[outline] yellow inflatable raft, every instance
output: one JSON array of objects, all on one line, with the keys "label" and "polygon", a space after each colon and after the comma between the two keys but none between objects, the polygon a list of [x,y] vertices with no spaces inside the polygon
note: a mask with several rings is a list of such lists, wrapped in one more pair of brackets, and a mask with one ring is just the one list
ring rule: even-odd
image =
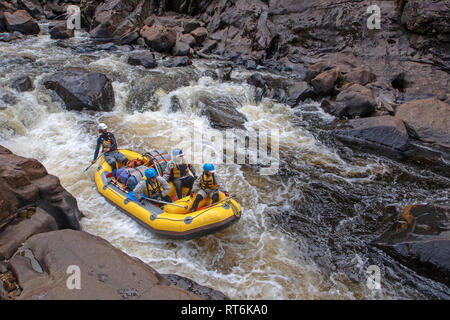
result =
[{"label": "yellow inflatable raft", "polygon": [[[127,199],[127,191],[124,186],[111,177],[106,177],[111,171],[111,167],[102,156],[95,175],[95,181],[98,191],[109,201],[114,204],[125,213],[150,230],[159,234],[173,238],[189,239],[216,232],[228,227],[239,220],[241,215],[241,206],[233,199],[220,192],[219,201],[211,206],[211,199],[208,198],[200,202],[197,212],[189,213],[195,198],[192,199],[188,196],[174,202],[177,206],[167,204],[162,209],[155,203],[145,200],[141,203]],[[143,155],[129,150],[121,149],[120,152],[126,156],[128,160],[139,159],[146,161],[150,160],[157,172],[162,175],[162,168],[165,168],[164,158],[154,162],[154,157],[148,154]],[[171,187],[170,195],[172,199],[176,198],[176,192],[172,183],[170,183]],[[187,188],[183,188],[183,193],[186,193]]]}]

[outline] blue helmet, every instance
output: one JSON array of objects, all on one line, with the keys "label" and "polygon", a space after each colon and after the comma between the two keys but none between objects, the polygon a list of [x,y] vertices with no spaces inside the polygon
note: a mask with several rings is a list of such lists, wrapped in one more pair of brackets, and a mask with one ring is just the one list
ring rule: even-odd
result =
[{"label": "blue helmet", "polygon": [[213,164],[207,163],[205,163],[203,167],[204,172],[205,171],[209,171],[214,172],[215,168]]},{"label": "blue helmet", "polygon": [[152,168],[150,168],[145,171],[145,175],[147,178],[148,179],[155,178],[153,177],[157,176],[157,172]]}]

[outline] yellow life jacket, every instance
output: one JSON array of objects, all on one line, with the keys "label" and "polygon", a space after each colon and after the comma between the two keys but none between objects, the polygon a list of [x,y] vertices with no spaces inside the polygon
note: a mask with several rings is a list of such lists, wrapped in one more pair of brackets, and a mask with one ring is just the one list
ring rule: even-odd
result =
[{"label": "yellow life jacket", "polygon": [[216,181],[214,174],[208,175],[205,173],[203,173],[200,182],[200,188],[204,190],[208,189],[215,190],[219,187]]},{"label": "yellow life jacket", "polygon": [[153,186],[152,183],[153,181],[148,180],[146,181],[147,191],[147,196],[150,196],[157,193],[162,193],[162,187],[160,182],[156,179]]},{"label": "yellow life jacket", "polygon": [[176,164],[174,161],[173,174],[173,178],[178,178],[183,177],[189,174],[189,169],[187,164],[183,161],[184,162],[180,164]]},{"label": "yellow life jacket", "polygon": [[109,131],[106,135],[107,137],[108,138],[102,141],[102,145],[103,149],[110,148],[112,145],[112,141]]}]

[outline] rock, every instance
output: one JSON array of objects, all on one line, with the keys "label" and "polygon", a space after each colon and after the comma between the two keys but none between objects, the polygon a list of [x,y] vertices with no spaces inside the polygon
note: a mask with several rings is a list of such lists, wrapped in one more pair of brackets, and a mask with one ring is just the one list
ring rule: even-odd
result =
[{"label": "rock", "polygon": [[244,124],[248,119],[240,112],[236,109],[241,106],[237,101],[230,97],[226,96],[201,96],[198,101],[197,104],[200,115],[205,115],[209,120],[213,128],[224,129],[228,128],[232,128],[245,129]]},{"label": "rock", "polygon": [[44,14],[44,10],[42,6],[39,2],[39,0],[17,0],[18,5],[22,8],[29,12],[33,18],[38,19],[42,18]]},{"label": "rock", "polygon": [[158,24],[150,27],[146,25],[141,29],[140,34],[144,39],[146,44],[151,48],[159,52],[170,52],[175,45],[177,37],[177,33],[176,33],[175,29],[164,26],[162,25]]},{"label": "rock", "polygon": [[18,248],[31,236],[35,234],[57,230],[56,222],[53,217],[40,208],[36,208],[34,213],[30,218],[23,220],[16,224],[8,225],[0,234],[0,259],[9,259]]},{"label": "rock", "polygon": [[372,243],[381,248],[389,254],[417,272],[449,286],[450,282],[450,208],[446,206],[434,204],[416,204],[405,207],[401,215],[395,223],[391,225],[389,229]]},{"label": "rock", "polygon": [[74,37],[74,29],[67,29],[67,23],[64,21],[60,22],[62,23],[58,23],[52,27],[49,31],[51,39],[66,39]]},{"label": "rock", "polygon": [[450,12],[450,5],[448,1],[442,0],[407,0],[404,5],[401,17],[401,22],[407,29],[416,33],[427,34],[425,33],[436,34],[450,33],[449,17],[448,13]]},{"label": "rock", "polygon": [[317,95],[324,96],[332,95],[334,92],[334,87],[338,80],[340,76],[340,70],[338,69],[331,69],[333,70],[326,71],[321,73],[311,80],[311,84],[314,88],[314,90]]},{"label": "rock", "polygon": [[201,50],[199,51],[203,54],[208,54],[212,52],[217,46],[217,41],[209,39],[203,43],[203,46]]},{"label": "rock", "polygon": [[376,75],[371,72],[363,67],[360,67],[350,72],[343,75],[342,78],[344,84],[347,83],[354,83],[359,84],[363,86],[372,82],[376,81]]},{"label": "rock", "polygon": [[314,90],[307,82],[303,81],[299,81],[293,86],[289,89],[289,97],[287,102],[290,106],[294,106],[298,104],[299,102],[309,98],[315,98],[316,96]]},{"label": "rock", "polygon": [[333,113],[338,117],[353,117],[357,116],[362,117],[369,115],[375,111],[376,103],[374,96],[371,90],[362,86],[358,84],[351,85],[340,93],[339,94],[336,99],[336,105],[335,109]]},{"label": "rock", "polygon": [[398,118],[403,120],[407,126],[414,130],[417,137],[422,141],[436,144],[443,147],[450,148],[450,105],[435,98],[428,98],[430,99],[425,99],[410,101],[397,107],[395,115]]},{"label": "rock", "polygon": [[191,47],[194,47],[196,43],[196,41],[194,37],[190,34],[182,34],[178,40],[178,42],[182,42],[187,44]]},{"label": "rock", "polygon": [[139,37],[139,31],[136,29],[134,29],[120,37],[119,42],[122,45],[128,45],[134,43]]},{"label": "rock", "polygon": [[203,42],[206,38],[208,34],[208,32],[206,28],[204,27],[199,27],[197,28],[191,32],[190,33],[195,39],[196,40],[196,44],[199,45],[203,43]]},{"label": "rock", "polygon": [[325,67],[323,62],[318,62],[308,67],[307,71],[306,69],[306,74],[304,80],[304,81],[309,82],[313,79],[318,75],[323,72]]},{"label": "rock", "polygon": [[101,44],[96,47],[97,50],[114,51],[117,50],[117,46],[113,43],[104,43],[106,44]]},{"label": "rock", "polygon": [[97,111],[111,111],[115,104],[113,87],[110,80],[103,74],[95,72],[90,72],[82,70],[69,70],[56,73],[44,79],[44,84],[47,89],[53,90],[60,96],[68,110],[80,110],[87,109]]},{"label": "rock", "polygon": [[1,99],[3,102],[9,105],[15,105],[17,102],[17,100],[15,96],[14,95],[6,94],[2,96]]},{"label": "rock", "polygon": [[2,174],[0,177],[0,187],[2,191],[0,194],[0,229],[17,217],[19,213],[18,209],[23,207],[34,206],[38,207],[44,210],[54,218],[59,228],[81,229],[79,221],[83,215],[78,208],[76,199],[72,196],[62,187],[58,178],[52,175],[49,175],[43,165],[36,160],[22,157],[13,154],[6,148],[0,146],[0,171]]},{"label": "rock", "polygon": [[349,120],[339,124],[336,129],[332,131],[332,134],[347,141],[353,141],[355,140],[364,144],[386,147],[401,152],[405,151],[409,145],[409,138],[408,133],[404,124],[401,120],[391,116],[381,116],[377,117],[364,118]]},{"label": "rock", "polygon": [[183,33],[188,34],[194,30],[200,27],[200,21],[193,19],[186,21],[183,24]]},{"label": "rock", "polygon": [[176,57],[172,59],[167,63],[164,65],[167,67],[171,67],[169,68],[176,67],[180,67],[187,66],[192,64],[192,62],[188,57],[184,56],[180,57]]},{"label": "rock", "polygon": [[260,73],[255,73],[248,77],[247,79],[247,83],[259,88],[263,88],[266,84],[265,80],[263,78]]},{"label": "rock", "polygon": [[21,77],[17,79],[14,81],[12,86],[18,91],[21,92],[30,91],[34,89],[33,83],[29,76],[24,76],[26,77]]},{"label": "rock", "polygon": [[6,28],[11,32],[16,31],[20,32],[26,35],[32,35],[37,34],[41,31],[38,25],[30,15],[24,10],[18,10],[13,13],[4,12],[4,16]]},{"label": "rock", "polygon": [[148,69],[155,68],[157,67],[157,62],[155,61],[153,53],[149,51],[144,51],[146,52],[139,53],[135,53],[131,54],[128,58],[128,63],[131,65],[141,65]]},{"label": "rock", "polygon": [[208,287],[202,286],[192,280],[178,275],[172,274],[161,274],[166,279],[173,285],[195,294],[200,297],[207,300],[229,300],[231,299],[221,292],[217,290],[212,289]]},{"label": "rock", "polygon": [[188,56],[190,53],[191,48],[190,48],[189,44],[185,43],[186,42],[177,41],[173,49],[172,50],[172,54],[175,56]]},{"label": "rock", "polygon": [[[22,38],[21,33],[17,32],[9,33],[0,33],[0,41],[4,42],[8,42]],[[20,36],[17,35],[19,34]]]},{"label": "rock", "polygon": [[[28,256],[16,255],[10,260],[8,266],[13,272],[22,290],[21,294],[15,299],[26,300],[32,299],[47,300],[152,300],[156,299],[171,300],[200,300],[200,297],[173,285],[155,270],[140,260],[129,256],[114,247],[105,240],[82,231],[62,230],[34,235],[24,243],[23,250],[28,250]],[[75,270],[68,266],[77,266],[80,273],[80,289],[68,290],[67,284]],[[69,283],[76,284],[75,281]]]}]

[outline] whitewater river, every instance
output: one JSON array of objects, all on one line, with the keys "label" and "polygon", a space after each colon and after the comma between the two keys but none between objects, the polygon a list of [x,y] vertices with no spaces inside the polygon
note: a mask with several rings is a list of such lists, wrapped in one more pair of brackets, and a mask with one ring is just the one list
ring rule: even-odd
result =
[{"label": "whitewater river", "polygon": [[[93,46],[85,34],[78,33],[75,38],[62,41],[52,40],[44,34],[7,44],[0,42],[0,99],[14,97],[15,104],[0,103],[0,143],[18,155],[35,158],[42,162],[50,173],[59,177],[63,186],[77,199],[79,208],[85,215],[81,222],[84,230],[104,238],[128,254],[144,261],[161,273],[174,273],[221,291],[233,299],[450,299],[449,287],[418,275],[370,244],[385,228],[385,207],[392,205],[401,208],[408,204],[432,201],[443,203],[448,200],[450,183],[448,179],[425,169],[399,163],[389,159],[355,151],[333,140],[322,128],[334,119],[322,111],[317,102],[305,103],[293,108],[264,98],[259,104],[254,101],[254,88],[244,81],[252,72],[234,67],[230,81],[225,82],[205,76],[207,70],[214,71],[219,61],[193,60],[193,66],[174,68],[161,67],[151,70],[128,65],[126,47],[113,51],[89,50]],[[180,147],[189,152],[191,144],[189,139],[173,139],[173,135],[189,137],[193,130],[213,130],[207,118],[198,114],[197,101],[204,96],[230,101],[249,119],[244,125],[248,129],[277,129],[279,133],[279,169],[275,175],[259,175],[259,167],[239,164],[217,164],[217,171],[243,208],[243,215],[238,223],[219,233],[188,241],[169,240],[151,233],[118,210],[97,193],[94,181],[94,168],[83,174],[92,159],[96,141],[98,122],[106,122],[122,147],[143,152],[155,149]],[[106,74],[113,82],[115,105],[113,112],[102,113],[66,111],[63,103],[42,85],[43,78],[57,71],[68,68],[81,68]],[[21,75],[30,75],[34,80],[34,90],[20,94],[11,88],[12,82]],[[368,265],[377,265],[381,271],[381,290],[371,290],[366,285]],[[178,98],[181,110],[173,112],[170,107],[173,95]],[[203,146],[214,150],[218,146],[204,137]],[[262,71],[263,75],[287,80],[288,75],[276,75]],[[198,173],[202,163],[195,163]]]}]

